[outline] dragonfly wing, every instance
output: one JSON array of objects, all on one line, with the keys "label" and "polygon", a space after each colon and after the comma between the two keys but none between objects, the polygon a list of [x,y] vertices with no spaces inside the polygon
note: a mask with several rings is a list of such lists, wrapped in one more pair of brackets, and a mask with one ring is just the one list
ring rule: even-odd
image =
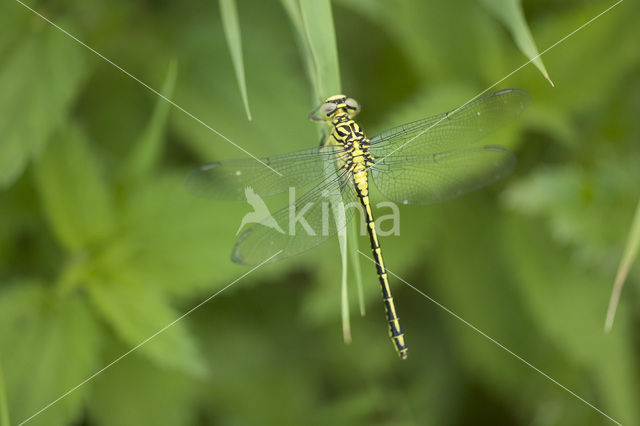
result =
[{"label": "dragonfly wing", "polygon": [[505,89],[479,98],[449,112],[402,125],[388,130],[372,138],[370,150],[375,160],[395,155],[402,156],[431,154],[467,148],[479,140],[514,120],[526,109],[530,102],[530,97],[527,92],[517,89]]},{"label": "dragonfly wing", "polygon": [[446,151],[432,154],[405,156],[393,155],[371,167],[372,178],[380,192],[393,201],[400,204],[434,204],[452,199],[481,188],[494,182],[510,172],[516,163],[515,155],[507,149],[495,145],[458,150]]},{"label": "dragonfly wing", "polygon": [[[327,165],[338,163],[346,154],[341,146],[332,145],[318,148],[313,148],[261,159],[264,164],[251,158],[212,163],[202,166],[191,174],[187,180],[186,186],[188,190],[196,195],[207,198],[239,200],[244,200],[246,187],[251,187],[255,193],[261,196],[268,196],[287,191],[291,187],[319,183],[325,175],[325,169]],[[265,164],[274,169],[277,173],[265,166]]]},{"label": "dragonfly wing", "polygon": [[[260,263],[279,253],[273,260],[277,261],[301,253],[323,242],[343,229],[348,221],[352,218],[359,205],[355,191],[351,183],[350,173],[341,168],[338,173],[326,178],[322,184],[318,185],[291,204],[244,231],[235,244],[232,255],[232,260],[237,263],[255,265]],[[339,208],[344,209],[344,216],[337,214]],[[334,202],[341,199],[342,203]]]}]

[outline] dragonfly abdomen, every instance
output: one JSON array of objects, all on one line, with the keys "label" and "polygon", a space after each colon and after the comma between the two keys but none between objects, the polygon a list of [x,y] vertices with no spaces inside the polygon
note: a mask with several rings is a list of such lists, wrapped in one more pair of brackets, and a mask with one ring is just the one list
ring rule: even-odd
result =
[{"label": "dragonfly abdomen", "polygon": [[406,359],[408,356],[408,350],[396,310],[388,280],[388,275],[384,263],[371,209],[368,195],[365,195],[359,190],[354,177],[354,184],[363,209],[369,235],[372,252],[375,261],[383,298],[387,318],[389,335],[392,340],[401,359]]}]

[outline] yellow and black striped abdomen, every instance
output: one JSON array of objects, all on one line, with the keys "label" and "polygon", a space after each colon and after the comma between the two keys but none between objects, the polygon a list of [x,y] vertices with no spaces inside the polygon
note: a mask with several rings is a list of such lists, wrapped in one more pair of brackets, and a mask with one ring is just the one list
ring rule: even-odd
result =
[{"label": "yellow and black striped abdomen", "polygon": [[375,261],[383,298],[388,324],[389,334],[401,359],[405,359],[409,356],[405,340],[396,310],[388,280],[388,275],[384,263],[378,238],[376,233],[375,226],[368,196],[362,196],[360,199],[365,215],[373,256]]}]

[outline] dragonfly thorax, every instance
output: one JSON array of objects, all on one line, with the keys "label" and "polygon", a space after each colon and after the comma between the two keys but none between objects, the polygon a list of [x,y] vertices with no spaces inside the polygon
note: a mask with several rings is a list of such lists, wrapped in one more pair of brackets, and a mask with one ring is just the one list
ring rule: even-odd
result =
[{"label": "dragonfly thorax", "polygon": [[334,120],[329,143],[331,144],[342,145],[346,154],[345,163],[347,169],[354,173],[365,173],[360,179],[366,180],[366,169],[373,164],[373,157],[369,151],[370,141],[366,137],[363,131],[357,123],[352,119],[347,117],[347,119]]},{"label": "dragonfly thorax", "polygon": [[343,145],[347,148],[355,143],[359,143],[361,145],[367,145],[368,140],[365,136],[364,132],[357,123],[346,115],[340,115],[332,120],[332,127],[331,136],[335,141],[335,142]]},{"label": "dragonfly thorax", "polygon": [[331,121],[332,126],[337,126],[342,123],[345,123],[352,120],[346,112],[341,112],[341,113],[334,115],[334,116]]}]

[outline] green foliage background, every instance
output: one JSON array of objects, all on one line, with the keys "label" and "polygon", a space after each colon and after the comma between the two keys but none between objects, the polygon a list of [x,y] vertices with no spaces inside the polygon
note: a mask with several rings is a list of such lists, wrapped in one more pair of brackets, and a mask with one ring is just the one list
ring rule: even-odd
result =
[{"label": "green foliage background", "polygon": [[[182,185],[188,172],[204,162],[242,156],[241,152],[15,2],[3,1],[0,10],[0,286],[0,423],[18,424],[246,272],[246,268],[230,263],[229,254],[246,204],[196,199]],[[520,158],[515,173],[490,188],[441,206],[402,208],[401,236],[382,239],[386,262],[393,271],[621,423],[640,424],[638,317],[638,267],[632,269],[612,333],[602,331],[611,286],[640,193],[640,34],[638,2],[626,1],[542,57],[556,88],[552,88],[532,64],[497,87],[519,87],[532,94],[532,105],[521,119],[488,142],[512,147]],[[408,362],[399,361],[388,338],[374,267],[362,261],[367,317],[357,316],[356,290],[351,291],[353,344],[342,342],[340,306],[341,256],[335,240],[297,258],[259,269],[29,422],[35,425],[468,425],[598,425],[612,422],[394,278],[392,283],[411,353]],[[34,1],[28,4],[255,155],[271,155],[318,144],[318,132],[305,116],[316,102],[294,22],[281,1],[238,1],[243,56],[231,58],[217,1]],[[342,89],[364,105],[360,120],[370,136],[390,126],[454,108],[527,61],[489,1],[340,1],[332,2]],[[538,47],[546,48],[610,5],[599,1],[524,1],[523,10]],[[249,123],[233,64],[242,59],[252,119]]]}]

